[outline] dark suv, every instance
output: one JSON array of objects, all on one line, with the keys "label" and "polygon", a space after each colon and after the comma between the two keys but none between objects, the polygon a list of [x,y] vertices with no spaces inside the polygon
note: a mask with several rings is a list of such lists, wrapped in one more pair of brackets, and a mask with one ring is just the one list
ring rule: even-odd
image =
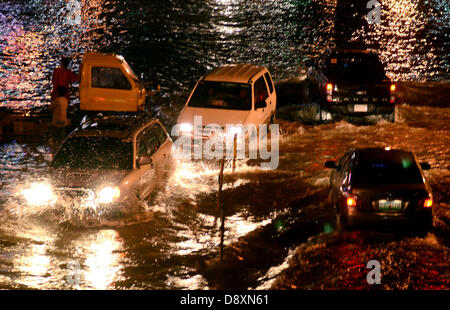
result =
[{"label": "dark suv", "polygon": [[433,203],[431,191],[424,178],[422,170],[429,169],[430,165],[426,163],[419,164],[412,152],[401,150],[395,150],[388,148],[367,148],[352,150],[346,153],[337,164],[333,161],[326,161],[325,167],[334,169],[330,179],[332,204],[336,210],[338,226],[345,228],[352,226],[372,224],[381,224],[385,226],[389,223],[406,224],[412,224],[421,231],[429,231],[432,226],[432,207]]},{"label": "dark suv", "polygon": [[319,116],[321,121],[325,120],[336,119],[347,117],[378,115],[387,120],[393,122],[395,121],[395,85],[389,77],[387,77],[383,65],[376,54],[365,50],[336,50],[325,52],[322,56],[314,61],[314,65],[308,70],[308,79],[311,98],[319,103]]}]

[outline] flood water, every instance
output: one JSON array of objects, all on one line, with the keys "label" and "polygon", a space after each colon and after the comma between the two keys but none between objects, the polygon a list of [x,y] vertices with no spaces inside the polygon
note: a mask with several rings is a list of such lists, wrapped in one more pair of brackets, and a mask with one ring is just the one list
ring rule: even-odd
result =
[{"label": "flood water", "polygon": [[[36,177],[47,172],[47,158],[54,150],[40,139],[19,139],[1,142],[0,151],[0,288],[120,289],[295,288],[292,278],[282,283],[275,281],[292,257],[301,263],[300,276],[304,281],[302,288],[365,288],[359,281],[368,258],[378,257],[387,275],[383,280],[383,288],[449,288],[450,190],[450,109],[446,108],[412,106],[407,103],[397,106],[396,123],[381,122],[362,126],[342,122],[319,125],[304,125],[279,118],[281,134],[279,168],[264,172],[250,162],[240,162],[235,174],[228,168],[225,173],[224,200],[226,210],[225,265],[217,264],[220,224],[217,203],[217,168],[200,163],[178,163],[150,198],[131,210],[100,209],[91,214],[71,205],[57,211],[49,207],[31,208],[16,202],[15,195]],[[308,57],[314,56],[326,45],[343,46],[343,42],[352,41],[357,45],[376,48],[388,65],[388,71],[396,80],[424,80],[449,81],[448,39],[449,9],[447,1],[383,1],[382,24],[375,26],[366,25],[360,18],[368,12],[343,1],[245,1],[241,0],[137,1],[79,1],[83,4],[82,27],[64,26],[56,14],[64,5],[62,1],[0,1],[0,103],[2,107],[27,110],[48,104],[51,73],[62,53],[74,55],[88,51],[113,51],[124,55],[137,74],[160,83],[162,91],[156,101],[160,110],[172,112],[161,115],[169,123],[173,122],[187,92],[201,75],[219,64],[231,62],[249,62],[267,65],[277,80],[297,75]],[[334,215],[328,201],[329,171],[322,167],[325,160],[339,158],[349,147],[375,146],[412,149],[420,161],[428,161],[433,168],[425,174],[436,201],[433,232],[424,238],[406,235],[352,232],[337,240]]]},{"label": "flood water", "polygon": [[112,52],[122,54],[131,65],[136,74],[146,80],[153,80],[160,84],[162,89],[160,96],[166,105],[173,104],[179,94],[190,90],[200,76],[220,64],[233,63],[253,63],[267,66],[277,80],[293,76],[300,70],[305,68],[307,61],[328,47],[359,47],[375,49],[387,65],[388,72],[395,80],[438,81],[449,79],[449,46],[450,18],[448,1],[444,0],[387,0],[383,1],[380,24],[368,25],[365,19],[369,11],[365,1],[349,1],[339,0],[329,1],[269,0],[155,0],[97,1],[79,0],[82,9],[80,25],[70,26],[65,22],[66,2],[54,0],[27,0],[9,1],[1,0],[0,5],[0,107],[24,110],[49,104],[52,71],[58,64],[60,56],[67,55],[74,57],[73,67],[76,71],[80,62],[80,55],[87,51]]}]

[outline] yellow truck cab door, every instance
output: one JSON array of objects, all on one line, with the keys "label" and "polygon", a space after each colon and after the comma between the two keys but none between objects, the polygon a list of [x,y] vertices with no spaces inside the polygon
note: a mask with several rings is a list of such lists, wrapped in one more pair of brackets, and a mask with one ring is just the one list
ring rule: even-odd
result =
[{"label": "yellow truck cab door", "polygon": [[132,90],[135,86],[133,81],[129,80],[121,69],[120,67],[108,67],[93,65],[89,65],[90,84],[87,91],[88,110],[92,110],[131,111],[136,111],[137,99],[136,92]]},{"label": "yellow truck cab door", "polygon": [[85,55],[82,65],[82,71],[80,87],[80,109],[92,111],[126,111],[135,112],[144,109],[145,93],[145,89],[130,67],[122,57],[114,54],[102,54],[90,53]]}]

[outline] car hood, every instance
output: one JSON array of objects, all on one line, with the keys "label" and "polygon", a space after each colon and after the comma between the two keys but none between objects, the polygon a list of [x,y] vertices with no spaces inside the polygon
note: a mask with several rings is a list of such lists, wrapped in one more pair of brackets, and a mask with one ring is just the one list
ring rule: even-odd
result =
[{"label": "car hood", "polygon": [[53,169],[50,173],[50,181],[53,186],[58,187],[66,187],[70,188],[75,187],[84,187],[94,189],[102,186],[109,185],[119,185],[121,182],[130,171],[128,170],[100,170],[78,169],[77,170],[71,169]]},{"label": "car hood", "polygon": [[186,106],[181,112],[177,122],[178,124],[183,123],[187,123],[194,124],[194,116],[201,116],[202,126],[205,126],[211,124],[217,124],[224,128],[228,124],[241,124],[246,125],[246,121],[251,111],[230,110],[220,109],[195,108]]}]

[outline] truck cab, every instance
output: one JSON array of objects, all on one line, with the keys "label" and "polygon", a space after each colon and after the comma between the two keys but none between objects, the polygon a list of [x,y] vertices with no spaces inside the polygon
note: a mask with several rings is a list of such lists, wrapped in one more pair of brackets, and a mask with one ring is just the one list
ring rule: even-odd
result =
[{"label": "truck cab", "polygon": [[80,70],[81,75],[81,79],[79,87],[80,103],[80,110],[85,111],[105,111],[134,112],[143,111],[145,102],[146,92],[145,87],[122,56],[114,54],[98,53],[86,53],[83,57]]}]

